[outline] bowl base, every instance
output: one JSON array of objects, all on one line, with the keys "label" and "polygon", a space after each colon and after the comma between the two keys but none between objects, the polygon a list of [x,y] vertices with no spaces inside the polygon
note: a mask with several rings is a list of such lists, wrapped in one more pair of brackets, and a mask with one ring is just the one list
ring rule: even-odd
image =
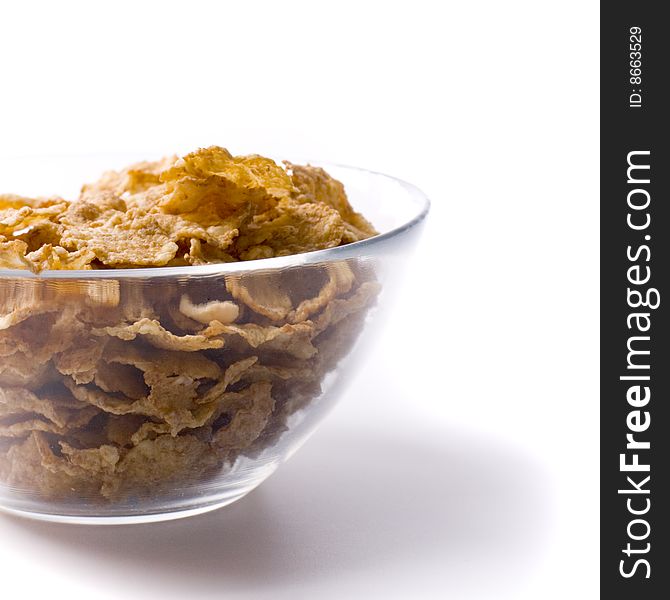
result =
[{"label": "bowl base", "polygon": [[277,464],[268,464],[262,469],[257,469],[253,477],[247,477],[234,483],[218,493],[207,498],[194,498],[192,502],[178,504],[172,509],[168,507],[148,512],[132,511],[125,513],[116,511],[105,514],[78,511],[68,514],[67,509],[61,509],[57,512],[50,513],[40,509],[45,507],[45,502],[38,506],[22,506],[21,501],[14,498],[12,502],[6,497],[0,498],[0,512],[26,519],[59,523],[87,525],[119,525],[151,523],[180,519],[213,511],[228,505],[242,498],[258,486],[271,474],[276,470]]},{"label": "bowl base", "polygon": [[116,516],[107,517],[100,516],[63,515],[57,514],[41,513],[0,507],[0,511],[13,516],[33,520],[68,524],[91,525],[119,525],[153,523],[174,520],[195,516],[216,510],[232,503],[242,498],[246,493],[223,501],[192,509],[154,514],[140,515]]}]

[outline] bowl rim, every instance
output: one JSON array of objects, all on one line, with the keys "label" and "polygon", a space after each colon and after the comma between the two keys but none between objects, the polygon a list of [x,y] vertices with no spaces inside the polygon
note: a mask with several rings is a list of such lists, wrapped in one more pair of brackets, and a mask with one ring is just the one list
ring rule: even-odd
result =
[{"label": "bowl rim", "polygon": [[[112,269],[45,270],[37,273],[21,269],[0,269],[0,278],[20,278],[44,280],[91,279],[117,279],[177,277],[223,275],[244,272],[273,270],[353,258],[376,247],[381,246],[419,225],[426,217],[430,210],[430,200],[424,192],[414,185],[402,179],[381,172],[339,163],[312,160],[302,163],[326,168],[331,167],[381,177],[400,185],[420,204],[419,209],[412,218],[388,231],[366,239],[331,248],[278,257],[225,263],[166,267],[147,267]],[[57,158],[78,158],[73,156]]]}]

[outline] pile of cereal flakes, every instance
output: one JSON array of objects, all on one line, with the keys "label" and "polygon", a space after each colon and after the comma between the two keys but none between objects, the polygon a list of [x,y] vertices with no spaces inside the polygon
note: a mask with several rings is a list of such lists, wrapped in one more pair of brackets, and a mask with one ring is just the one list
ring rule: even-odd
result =
[{"label": "pile of cereal flakes", "polygon": [[[83,497],[113,502],[186,485],[225,473],[241,455],[253,457],[274,444],[288,427],[288,418],[320,396],[324,378],[350,349],[379,290],[372,267],[364,261],[351,259],[275,270],[251,271],[225,275],[142,278],[125,277],[60,279],[14,276],[7,270],[0,277],[0,482],[12,488],[51,497]],[[0,269],[76,270],[197,265],[283,256],[338,246],[376,235],[374,228],[350,206],[342,184],[319,168],[286,164],[285,168],[261,156],[234,157],[223,148],[211,147],[187,155],[133,165],[119,172],[108,172],[95,184],[85,185],[77,201],[0,196]]]}]

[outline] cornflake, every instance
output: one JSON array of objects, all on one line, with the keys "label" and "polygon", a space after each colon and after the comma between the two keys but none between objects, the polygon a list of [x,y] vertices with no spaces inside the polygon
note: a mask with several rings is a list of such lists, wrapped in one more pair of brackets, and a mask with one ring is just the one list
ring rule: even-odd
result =
[{"label": "cornflake", "polygon": [[[336,247],[376,235],[373,226],[349,204],[343,185],[320,168],[278,163],[259,155],[235,156],[216,145],[179,157],[135,164],[84,185],[78,198],[71,200],[0,195],[0,397],[0,484],[33,497],[90,503],[116,503],[127,508],[143,498],[183,497],[189,487],[224,480],[229,472],[262,454],[274,461],[275,443],[301,421],[304,408],[323,397],[322,383],[352,347],[379,292],[373,266],[354,259],[299,265],[280,270],[272,267],[229,273],[147,280],[110,273],[110,277],[93,277],[95,271],[113,268],[180,267],[270,258]],[[41,278],[40,272],[77,270],[77,277]],[[34,271],[20,278],[6,270]]]}]

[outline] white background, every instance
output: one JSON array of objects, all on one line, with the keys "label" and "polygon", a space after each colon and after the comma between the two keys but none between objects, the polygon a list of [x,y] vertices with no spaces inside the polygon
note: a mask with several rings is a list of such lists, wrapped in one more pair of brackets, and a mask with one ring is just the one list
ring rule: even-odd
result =
[{"label": "white background", "polygon": [[598,106],[598,5],[594,2],[285,2],[19,2],[3,4],[0,20],[0,156],[152,149],[167,153],[213,144],[225,145],[233,151],[306,156],[388,172],[419,185],[434,201],[430,221],[391,324],[346,398],[296,457],[245,500],[210,515],[159,525],[99,529],[41,524],[0,516],[0,568],[3,596],[66,598],[524,598],[533,599],[596,598],[598,591]]}]

